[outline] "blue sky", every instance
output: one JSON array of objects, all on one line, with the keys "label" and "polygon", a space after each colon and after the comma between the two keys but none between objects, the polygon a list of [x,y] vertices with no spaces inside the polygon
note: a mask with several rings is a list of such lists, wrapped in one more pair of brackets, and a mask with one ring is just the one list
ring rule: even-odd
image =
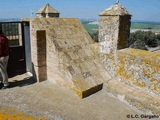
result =
[{"label": "blue sky", "polygon": [[[48,3],[58,11],[61,13],[60,16],[63,17],[86,18],[98,18],[98,13],[102,12],[102,11],[110,6],[116,2],[116,0],[1,0],[0,14],[0,18],[22,18],[31,17],[31,10],[34,10],[34,12],[37,12],[39,8],[40,8],[47,3]],[[120,0],[120,3],[126,7],[128,11],[132,14],[132,20],[154,21],[159,21],[160,23],[160,0]]]}]

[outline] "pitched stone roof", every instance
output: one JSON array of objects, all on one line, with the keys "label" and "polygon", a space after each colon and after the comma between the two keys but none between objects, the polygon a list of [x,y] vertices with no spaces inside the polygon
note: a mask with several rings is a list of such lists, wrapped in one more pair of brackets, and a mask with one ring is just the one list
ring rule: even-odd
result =
[{"label": "pitched stone roof", "polygon": [[49,62],[47,63],[48,75],[48,79],[52,79],[55,78],[55,75],[60,76],[62,76],[62,82],[61,80],[55,81],[58,83],[62,85],[64,85],[68,87],[78,94],[80,97],[85,96],[92,88],[98,90],[97,87],[99,88],[105,82],[110,79],[110,77],[108,73],[105,69],[103,64],[100,61],[98,50],[98,46],[93,46],[95,45],[93,41],[87,32],[83,27],[79,21],[78,19],[72,18],[38,18],[34,18],[36,19],[32,19],[31,24],[35,26],[32,29],[32,37],[35,35],[37,30],[46,30],[46,36],[48,44],[47,59]]},{"label": "pitched stone roof", "polygon": [[40,13],[60,13],[48,4],[47,4],[41,8],[36,12],[37,14]]},{"label": "pitched stone roof", "polygon": [[99,14],[101,16],[114,15],[130,15],[130,14],[123,5],[122,5],[118,2],[108,8],[104,10],[104,11]]}]

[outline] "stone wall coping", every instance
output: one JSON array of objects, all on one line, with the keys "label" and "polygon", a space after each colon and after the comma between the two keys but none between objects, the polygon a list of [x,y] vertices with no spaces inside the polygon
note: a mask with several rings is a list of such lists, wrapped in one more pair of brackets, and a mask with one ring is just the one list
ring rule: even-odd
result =
[{"label": "stone wall coping", "polygon": [[123,52],[123,53],[132,55],[137,56],[146,57],[150,57],[154,59],[160,59],[160,56],[159,55],[154,53],[155,52],[151,52],[143,50],[130,48],[125,48],[127,49],[118,50],[118,52]]}]

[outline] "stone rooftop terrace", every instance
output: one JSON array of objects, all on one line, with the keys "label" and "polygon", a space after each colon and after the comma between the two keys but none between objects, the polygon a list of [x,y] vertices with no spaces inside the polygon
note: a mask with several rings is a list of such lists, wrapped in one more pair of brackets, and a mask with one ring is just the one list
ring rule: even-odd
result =
[{"label": "stone rooftop terrace", "polygon": [[98,92],[98,93],[84,99],[81,99],[76,96],[73,92],[65,88],[52,83],[52,79],[44,82],[32,84],[26,84],[25,81],[31,81],[28,79],[32,79],[28,74],[24,74],[24,75],[15,76],[15,77],[9,79],[9,80],[12,85],[16,83],[16,85],[12,88],[1,91],[0,92],[0,116],[2,119],[2,115],[5,120],[7,120],[4,118],[20,118],[24,118],[21,120],[42,120],[39,118],[43,118],[46,120],[55,120],[53,119],[60,120],[104,120],[127,120],[127,119],[126,115],[131,114],[135,115],[136,114],[140,115],[144,112],[141,112],[135,108],[126,104],[123,100],[121,101],[110,94],[107,93],[105,88],[101,91]]}]

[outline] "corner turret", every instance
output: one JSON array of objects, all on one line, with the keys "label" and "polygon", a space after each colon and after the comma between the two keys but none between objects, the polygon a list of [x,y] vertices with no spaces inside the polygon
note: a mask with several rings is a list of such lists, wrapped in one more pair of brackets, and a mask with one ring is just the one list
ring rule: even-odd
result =
[{"label": "corner turret", "polygon": [[36,17],[41,18],[48,18],[59,17],[59,15],[60,13],[48,4],[46,4],[46,5],[39,9],[36,13]]},{"label": "corner turret", "polygon": [[128,47],[128,42],[130,31],[130,27],[131,21],[130,23],[131,16],[130,14],[123,5],[120,4],[119,1],[118,2],[106,9],[98,15],[100,16],[99,23],[99,44],[100,51],[101,53],[114,54],[117,49],[122,49]]}]

